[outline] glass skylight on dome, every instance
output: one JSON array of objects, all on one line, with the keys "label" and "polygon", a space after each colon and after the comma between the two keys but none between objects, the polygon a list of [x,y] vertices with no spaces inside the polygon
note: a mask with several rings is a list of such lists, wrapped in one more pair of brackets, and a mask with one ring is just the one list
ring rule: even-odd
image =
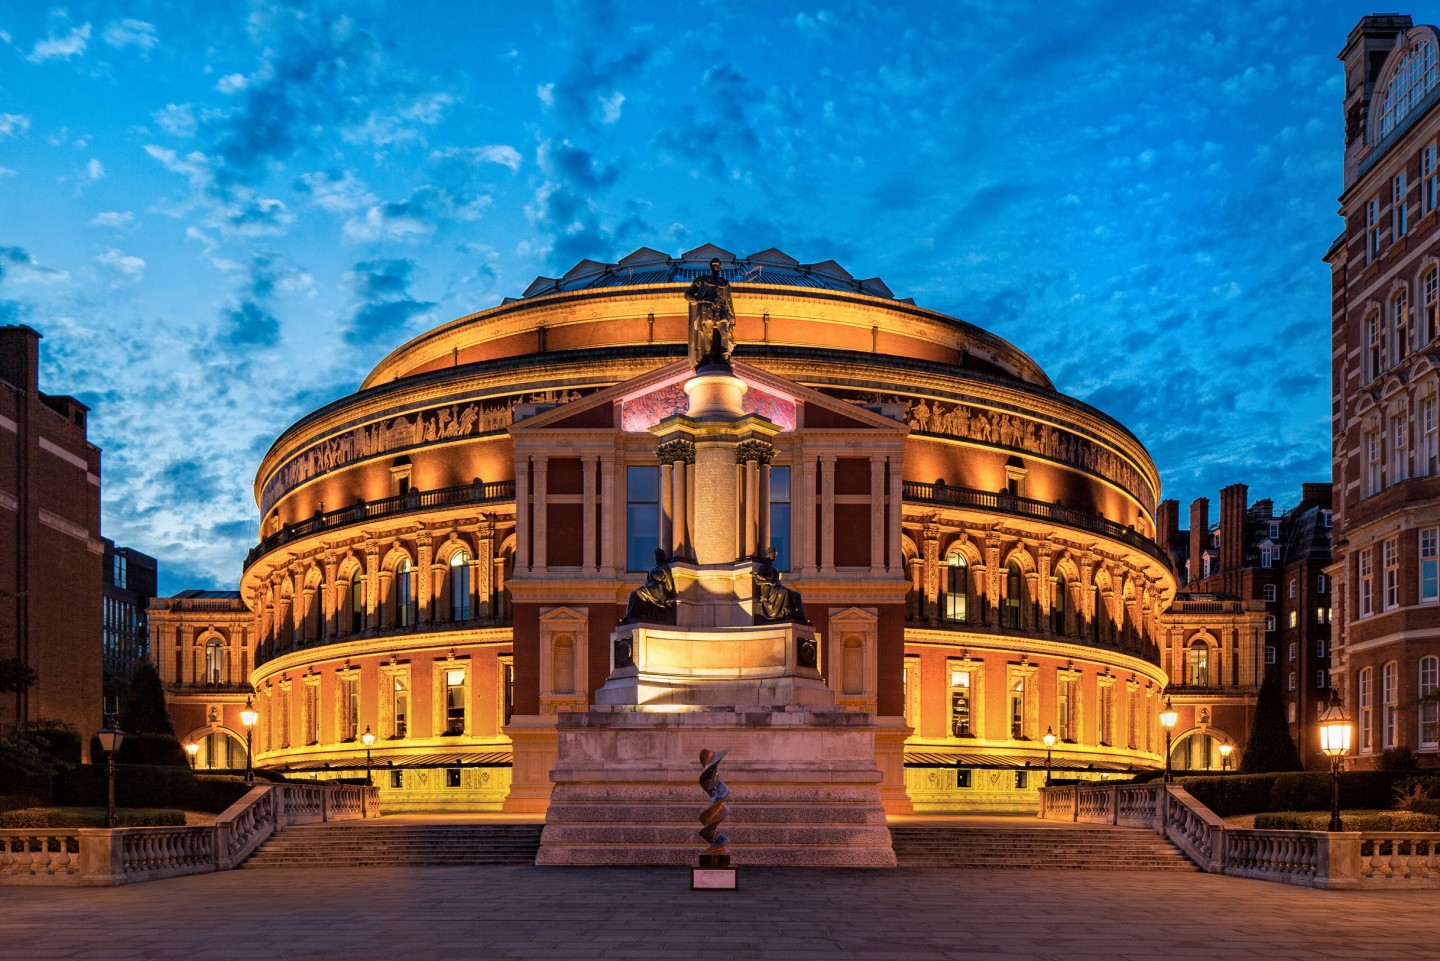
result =
[{"label": "glass skylight on dome", "polygon": [[814,264],[802,264],[774,247],[742,258],[714,245],[708,244],[674,257],[650,248],[641,248],[613,264],[584,259],[560,278],[537,277],[522,294],[522,299],[556,293],[604,288],[661,284],[687,284],[709,270],[711,258],[720,259],[722,275],[733,284],[761,284],[815,288],[857,293],[894,300],[893,294],[880,278],[858,279],[832,260]]}]

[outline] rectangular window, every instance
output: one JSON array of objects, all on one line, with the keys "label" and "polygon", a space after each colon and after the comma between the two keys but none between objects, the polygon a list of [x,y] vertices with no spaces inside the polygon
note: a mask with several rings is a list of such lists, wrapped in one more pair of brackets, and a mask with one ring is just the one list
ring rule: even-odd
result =
[{"label": "rectangular window", "polygon": [[1266,646],[1265,648],[1264,661],[1266,665],[1274,665],[1277,661],[1277,652],[1275,646]]},{"label": "rectangular window", "polygon": [[1267,584],[1263,586],[1263,597],[1266,602],[1274,602],[1277,598],[1277,590],[1275,584]]},{"label": "rectangular window", "polygon": [[1291,609],[1288,613],[1288,627],[1292,629],[1296,627],[1298,622],[1298,611],[1295,609]]},{"label": "rectangular window", "polygon": [[342,678],[339,684],[340,691],[341,741],[355,741],[358,736],[359,704],[359,678],[346,679]]},{"label": "rectangular window", "polygon": [[446,768],[446,788],[460,788],[462,783],[461,769],[457,768]]},{"label": "rectangular window", "polygon": [[1365,548],[1358,553],[1358,586],[1357,609],[1360,617],[1370,617],[1373,613],[1373,557],[1371,548]]},{"label": "rectangular window", "polygon": [[792,541],[791,522],[791,468],[787,466],[772,466],[770,470],[769,499],[769,529],[770,545],[776,549],[777,555],[775,564],[778,569],[788,572],[791,568],[791,545]]},{"label": "rectangular window", "polygon": [[1321,594],[1325,594],[1327,589],[1327,580],[1326,575],[1322,574],[1317,576],[1316,589],[1316,593]]},{"label": "rectangular window", "polygon": [[1373,311],[1368,316],[1365,322],[1366,335],[1365,372],[1367,380],[1372,380],[1380,376],[1383,371],[1383,364],[1381,351],[1382,337],[1381,319],[1378,311]]},{"label": "rectangular window", "polygon": [[466,714],[466,671],[462,669],[448,669],[444,671],[445,691],[445,731],[443,736],[456,736],[465,734]]},{"label": "rectangular window", "polygon": [[1387,539],[1382,544],[1382,556],[1384,585],[1383,604],[1383,610],[1390,610],[1398,607],[1399,561],[1398,538]]},{"label": "rectangular window", "polygon": [[1420,579],[1420,602],[1425,603],[1436,603],[1440,598],[1440,528],[1426,528],[1419,530]]},{"label": "rectangular window", "polygon": [[[627,557],[627,569],[631,571],[648,571],[655,565],[654,552],[659,546],[660,515],[659,510],[659,467],[627,467],[627,513],[626,517]],[[685,465],[681,461],[676,467],[684,471]]]},{"label": "rectangular window", "polygon": [[1138,733],[1137,726],[1140,717],[1139,706],[1139,689],[1129,691],[1127,699],[1127,746],[1131,749],[1136,749],[1138,745]]},{"label": "rectangular window", "polygon": [[1025,678],[1015,678],[1012,684],[1010,695],[1010,722],[1011,738],[1016,739],[1026,739],[1025,717],[1026,713],[1026,699],[1027,691]]},{"label": "rectangular window", "polygon": [[1423,275],[1421,283],[1421,294],[1423,315],[1423,333],[1427,343],[1440,335],[1440,268],[1433,267]]},{"label": "rectangular window", "polygon": [[1366,207],[1366,232],[1367,242],[1366,246],[1367,264],[1373,262],[1379,257],[1381,249],[1381,222],[1380,218],[1381,204],[1380,198],[1376,196],[1368,201]]},{"label": "rectangular window", "polygon": [[1293,578],[1289,581],[1288,590],[1288,596],[1291,600],[1297,597],[1298,589],[1298,580]]},{"label": "rectangular window", "polygon": [[1440,204],[1440,164],[1437,164],[1437,144],[1433,142],[1423,148],[1420,153],[1421,199],[1421,216],[1433,212]]},{"label": "rectangular window", "polygon": [[408,736],[408,692],[402,679],[397,676],[393,678],[392,702],[393,736],[398,739],[402,739]]},{"label": "rectangular window", "polygon": [[1028,772],[1023,770],[1017,770],[1015,773],[1015,788],[1021,790],[1026,789],[1028,784]]},{"label": "rectangular window", "polygon": [[1266,620],[1266,632],[1274,632],[1276,629],[1276,619],[1274,615],[1267,615]]},{"label": "rectangular window", "polygon": [[1325,640],[1321,639],[1314,642],[1314,653],[1317,658],[1321,658],[1325,657],[1326,644]]},{"label": "rectangular window", "polygon": [[318,683],[305,684],[305,702],[304,711],[308,729],[306,742],[311,745],[319,743],[321,734],[320,688]]},{"label": "rectangular window", "polygon": [[971,673],[967,671],[950,668],[950,728],[952,737],[972,737],[971,724]]},{"label": "rectangular window", "polygon": [[1406,172],[1402,170],[1392,181],[1392,239],[1397,241],[1408,233],[1408,210]]},{"label": "rectangular window", "polygon": [[967,789],[972,786],[972,770],[968,768],[958,768],[956,771],[956,788]]},{"label": "rectangular window", "polygon": [[1057,695],[1058,735],[1061,742],[1070,743],[1076,740],[1078,729],[1076,722],[1078,679],[1072,676],[1062,676],[1059,681]]},{"label": "rectangular window", "polygon": [[1358,749],[1360,753],[1373,753],[1374,748],[1373,735],[1373,668],[1364,668],[1359,673],[1357,681],[1358,725]]},{"label": "rectangular window", "polygon": [[1329,678],[1328,671],[1321,670],[1316,673],[1316,688],[1320,690],[1326,690],[1329,686]]},{"label": "rectangular window", "polygon": [[1385,664],[1382,668],[1381,698],[1382,706],[1382,748],[1392,748],[1398,745],[1398,664],[1392,661]]},{"label": "rectangular window", "polygon": [[1320,606],[1315,609],[1315,623],[1322,626],[1325,622],[1326,609],[1324,606]]},{"label": "rectangular window", "polygon": [[1113,684],[1101,684],[1099,688],[1099,725],[1098,734],[1101,745],[1110,746],[1113,742],[1113,711],[1114,707]]},{"label": "rectangular window", "polygon": [[1260,550],[1260,567],[1269,569],[1273,566],[1275,558],[1275,549],[1270,546],[1262,546]]},{"label": "rectangular window", "polygon": [[1406,418],[1402,413],[1391,419],[1391,443],[1387,484],[1393,484],[1405,480],[1408,475],[1407,466],[1407,449],[1408,443]]},{"label": "rectangular window", "polygon": [[391,788],[396,789],[404,788],[404,770],[390,770],[390,784]]},{"label": "rectangular window", "polygon": [[1419,666],[1419,697],[1420,748],[1434,749],[1440,746],[1440,702],[1435,699],[1440,690],[1440,659],[1432,655],[1421,658]]},{"label": "rectangular window", "polygon": [[1440,445],[1437,445],[1437,401],[1434,395],[1422,399],[1419,403],[1419,425],[1420,435],[1416,461],[1416,471],[1426,476],[1433,476],[1440,472]]}]

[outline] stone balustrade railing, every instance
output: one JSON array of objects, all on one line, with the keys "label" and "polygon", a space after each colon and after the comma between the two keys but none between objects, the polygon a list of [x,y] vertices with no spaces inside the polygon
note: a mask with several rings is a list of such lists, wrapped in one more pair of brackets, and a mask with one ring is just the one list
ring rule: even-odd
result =
[{"label": "stone balustrade railing", "polygon": [[1206,872],[1321,888],[1341,889],[1405,887],[1440,887],[1440,832],[1349,832],[1265,830],[1232,828],[1178,785],[1157,782],[1139,785],[1077,784],[1042,788],[1038,816],[1043,819],[1066,820],[1147,828],[1166,837]]},{"label": "stone balustrade railing", "polygon": [[378,816],[378,789],[359,785],[259,784],[208,825],[106,829],[0,829],[0,884],[108,886],[235,868],[274,833],[288,825]]}]

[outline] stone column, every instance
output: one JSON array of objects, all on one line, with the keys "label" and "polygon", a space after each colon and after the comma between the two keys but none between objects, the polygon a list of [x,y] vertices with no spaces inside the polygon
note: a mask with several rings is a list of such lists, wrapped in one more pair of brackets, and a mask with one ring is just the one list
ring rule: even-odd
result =
[{"label": "stone column", "polygon": [[533,482],[534,486],[532,564],[534,568],[544,569],[548,564],[546,547],[547,531],[547,474],[548,458],[544,456],[536,457],[533,463]]},{"label": "stone column", "polygon": [[871,542],[870,568],[872,576],[878,576],[885,570],[886,548],[886,539],[885,535],[887,515],[886,504],[885,474],[886,460],[884,456],[872,455],[870,460]]},{"label": "stone column", "polygon": [[897,455],[889,460],[889,497],[888,508],[890,539],[892,550],[886,569],[888,573],[896,574],[901,573],[903,566],[903,552],[899,545],[899,535],[902,529],[903,503],[903,481],[902,458]]},{"label": "stone column", "polygon": [[604,458],[600,463],[600,535],[601,539],[599,564],[604,569],[614,569],[614,504],[614,489],[615,465],[611,455]]},{"label": "stone column", "polygon": [[1001,542],[998,536],[991,535],[986,538],[987,584],[986,611],[986,623],[998,627],[1000,622],[1001,580],[1004,574],[1000,564],[1000,554]]},{"label": "stone column", "polygon": [[416,589],[417,619],[420,623],[430,623],[432,619],[431,604],[433,575],[431,569],[433,558],[432,536],[429,531],[423,531],[416,534],[417,552],[416,576]]},{"label": "stone column", "polygon": [[735,559],[736,532],[734,526],[740,493],[737,489],[736,451],[733,435],[726,432],[709,439],[702,434],[696,440],[693,466],[686,473],[694,478],[695,502],[693,506],[696,527],[691,533],[693,556],[700,565],[731,564]]},{"label": "stone column", "polygon": [[[794,557],[792,563],[797,571],[812,571],[818,566],[815,546],[819,533],[816,527],[815,510],[817,487],[817,468],[814,459],[807,457],[799,462],[798,491],[792,491],[793,504],[792,537]],[[792,468],[792,480],[796,478]]]},{"label": "stone column", "polygon": [[582,535],[583,539],[582,552],[582,566],[585,571],[590,572],[596,568],[595,530],[596,498],[596,481],[595,472],[597,457],[592,454],[581,457],[582,471]]},{"label": "stone column", "polygon": [[770,516],[769,518],[771,475],[772,471],[770,458],[765,458],[759,464],[759,498],[757,506],[758,514],[758,534],[757,539],[759,548],[762,553],[771,546]]},{"label": "stone column", "polygon": [[836,455],[822,455],[820,462],[820,552],[820,568],[823,573],[834,574],[834,518],[835,512],[834,475],[836,460]]},{"label": "stone column", "polygon": [[935,524],[926,524],[923,529],[923,558],[924,576],[923,617],[932,622],[937,622],[940,614],[938,601],[940,568],[939,557],[939,547],[940,527]]},{"label": "stone column", "polygon": [[338,558],[334,552],[327,552],[324,556],[324,583],[322,587],[323,607],[323,615],[322,636],[331,639],[337,635],[340,599],[336,576],[338,565]]},{"label": "stone column", "polygon": [[516,545],[516,571],[528,570],[531,566],[529,544],[531,529],[528,513],[529,503],[529,475],[528,456],[522,455],[516,457],[516,528],[517,532]]},{"label": "stone column", "polygon": [[673,520],[674,516],[673,487],[674,462],[661,460],[659,471],[658,506],[659,522],[658,546],[672,554],[674,550]]},{"label": "stone column", "polygon": [[364,629],[368,630],[373,629],[377,626],[377,610],[379,598],[379,544],[371,539],[365,544],[366,574],[366,608],[364,620]]},{"label": "stone column", "polygon": [[495,529],[493,522],[484,521],[477,532],[477,549],[474,568],[476,576],[475,590],[478,597],[477,616],[486,617],[496,616],[492,603],[494,595],[493,583],[495,567],[494,563]]}]

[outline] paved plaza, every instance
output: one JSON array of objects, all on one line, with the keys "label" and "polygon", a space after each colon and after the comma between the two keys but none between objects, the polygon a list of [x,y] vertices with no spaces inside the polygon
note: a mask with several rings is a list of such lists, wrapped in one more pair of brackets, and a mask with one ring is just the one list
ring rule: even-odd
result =
[{"label": "paved plaza", "polygon": [[1175,961],[1193,959],[1434,959],[1440,939],[1440,891],[1330,892],[1199,874],[1024,871],[747,869],[739,892],[690,892],[684,869],[525,867],[240,870],[109,889],[0,888],[0,960],[189,958],[193,961],[266,961],[270,959],[345,959],[349,961],[456,961],[460,959],[694,959],[736,961],[1015,959]]}]

